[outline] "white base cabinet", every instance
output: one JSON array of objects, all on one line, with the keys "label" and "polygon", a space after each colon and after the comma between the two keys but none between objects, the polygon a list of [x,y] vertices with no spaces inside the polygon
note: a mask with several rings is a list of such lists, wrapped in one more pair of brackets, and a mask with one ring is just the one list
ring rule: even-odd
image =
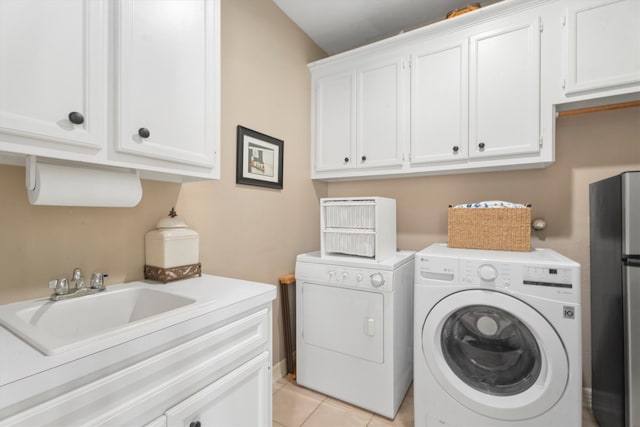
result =
[{"label": "white base cabinet", "polygon": [[242,315],[239,319],[218,326],[171,348],[132,364],[120,363],[121,369],[99,378],[100,367],[96,367],[97,373],[90,375],[98,378],[80,387],[67,391],[5,419],[0,419],[0,426],[36,426],[43,425],[76,426],[131,426],[135,425],[170,426],[194,426],[197,421],[202,426],[267,426],[271,424],[271,350],[272,336],[270,307]]},{"label": "white base cabinet", "polygon": [[249,426],[266,427],[271,425],[271,399],[267,399],[271,394],[270,354],[265,352],[208,386],[166,412],[166,426],[171,427],[217,426],[240,427]]}]

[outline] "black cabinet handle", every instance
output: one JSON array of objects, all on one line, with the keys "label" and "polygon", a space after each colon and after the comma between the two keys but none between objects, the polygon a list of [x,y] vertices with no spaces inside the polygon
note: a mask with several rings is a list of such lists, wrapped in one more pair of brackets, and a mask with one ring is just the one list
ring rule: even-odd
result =
[{"label": "black cabinet handle", "polygon": [[478,145],[479,149],[481,149],[481,150],[485,148],[485,144],[484,142],[480,142]]},{"label": "black cabinet handle", "polygon": [[365,162],[367,158],[367,157],[363,155],[361,158],[362,162]]},{"label": "black cabinet handle", "polygon": [[345,163],[348,163],[350,159],[348,158],[350,157],[345,157],[344,160]]},{"label": "black cabinet handle", "polygon": [[84,123],[84,118],[82,114],[78,112],[70,112],[68,116],[69,121],[74,124],[79,125],[83,123]]},{"label": "black cabinet handle", "polygon": [[189,424],[189,427],[201,427],[201,422],[199,421],[194,421]]},{"label": "black cabinet handle", "polygon": [[142,138],[148,138],[150,135],[150,131],[146,128],[140,128],[138,131],[138,135]]},{"label": "black cabinet handle", "polygon": [[457,146],[453,146],[453,150],[456,154],[459,150],[459,147]]}]

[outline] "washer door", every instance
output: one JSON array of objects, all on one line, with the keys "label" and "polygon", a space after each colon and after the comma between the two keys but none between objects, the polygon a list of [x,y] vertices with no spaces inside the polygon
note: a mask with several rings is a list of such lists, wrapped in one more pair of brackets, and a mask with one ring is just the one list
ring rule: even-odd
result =
[{"label": "washer door", "polygon": [[488,290],[468,290],[453,294],[443,299],[434,306],[425,319],[422,332],[422,349],[427,365],[440,385],[452,398],[477,413],[500,420],[519,420],[538,416],[552,407],[564,393],[568,380],[568,357],[562,341],[554,329],[544,317],[530,306],[518,299],[502,293]]}]

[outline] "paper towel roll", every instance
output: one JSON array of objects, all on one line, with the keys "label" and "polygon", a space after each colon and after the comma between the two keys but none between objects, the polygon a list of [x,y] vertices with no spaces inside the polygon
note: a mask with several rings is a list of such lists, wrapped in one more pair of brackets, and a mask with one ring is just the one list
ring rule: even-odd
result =
[{"label": "paper towel roll", "polygon": [[[28,195],[30,203],[34,205],[103,207],[132,207],[138,204],[142,195],[140,180],[136,172],[111,170],[94,167],[85,167],[36,163],[33,167],[36,171],[31,171],[31,175],[35,178],[35,185],[34,189],[28,188]],[[29,177],[30,171],[26,170]]]}]

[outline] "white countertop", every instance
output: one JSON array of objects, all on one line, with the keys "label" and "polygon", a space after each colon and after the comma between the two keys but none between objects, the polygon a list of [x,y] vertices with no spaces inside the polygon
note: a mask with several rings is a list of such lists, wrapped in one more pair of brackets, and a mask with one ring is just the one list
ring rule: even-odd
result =
[{"label": "white countertop", "polygon": [[0,327],[0,409],[31,395],[34,386],[42,391],[57,386],[62,372],[66,382],[82,381],[82,376],[94,373],[102,366],[109,367],[115,365],[125,358],[145,357],[150,352],[157,351],[172,341],[219,323],[266,304],[270,304],[277,294],[275,286],[261,283],[208,275],[187,279],[165,284],[148,281],[141,281],[109,286],[107,290],[128,287],[146,287],[178,294],[196,300],[193,304],[172,311],[170,316],[162,315],[150,317],[117,334],[106,334],[104,338],[56,355],[46,356],[5,328]]}]

